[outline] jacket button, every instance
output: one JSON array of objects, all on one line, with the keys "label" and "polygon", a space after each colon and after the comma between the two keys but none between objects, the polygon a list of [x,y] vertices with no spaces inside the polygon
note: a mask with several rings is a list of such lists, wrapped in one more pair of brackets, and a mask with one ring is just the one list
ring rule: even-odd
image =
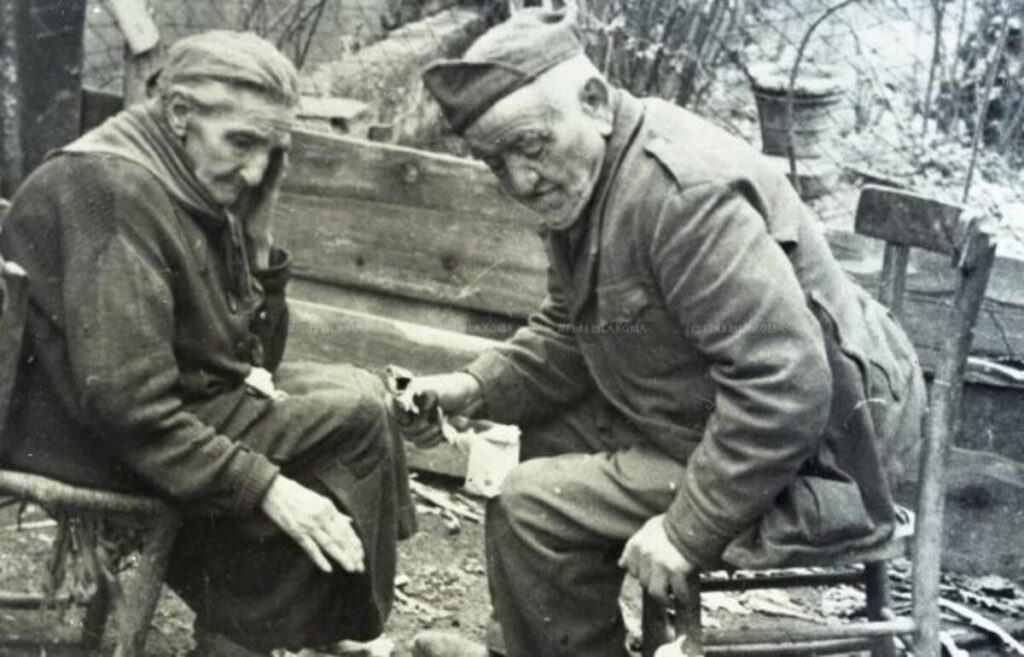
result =
[{"label": "jacket button", "polygon": [[234,314],[238,312],[238,304],[236,300],[233,295],[228,295],[228,305],[230,312]]}]

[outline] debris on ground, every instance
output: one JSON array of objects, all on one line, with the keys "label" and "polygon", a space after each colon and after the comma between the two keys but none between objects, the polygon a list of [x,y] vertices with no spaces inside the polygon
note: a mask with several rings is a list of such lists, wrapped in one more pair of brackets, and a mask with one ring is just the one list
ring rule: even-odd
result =
[{"label": "debris on ground", "polygon": [[475,523],[483,523],[483,509],[480,503],[465,496],[426,484],[412,478],[410,485],[412,493],[419,498],[453,517],[465,519]]},{"label": "debris on ground", "polygon": [[1020,643],[1008,632],[999,625],[978,613],[960,604],[944,599],[940,599],[941,607],[950,611],[966,620],[973,627],[996,637],[1004,648],[1010,651],[1010,654],[1024,656],[1024,646]]}]

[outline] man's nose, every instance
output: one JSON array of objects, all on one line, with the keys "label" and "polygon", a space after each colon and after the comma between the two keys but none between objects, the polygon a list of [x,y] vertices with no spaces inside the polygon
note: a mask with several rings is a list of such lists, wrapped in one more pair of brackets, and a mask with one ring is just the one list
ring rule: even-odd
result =
[{"label": "man's nose", "polygon": [[539,181],[539,175],[534,169],[527,165],[523,164],[509,164],[507,167],[507,177],[509,186],[513,194],[518,197],[523,197],[531,195],[534,191]]},{"label": "man's nose", "polygon": [[241,171],[241,177],[244,183],[249,187],[256,187],[262,182],[268,166],[269,158],[268,154],[261,154],[251,158],[246,162]]}]

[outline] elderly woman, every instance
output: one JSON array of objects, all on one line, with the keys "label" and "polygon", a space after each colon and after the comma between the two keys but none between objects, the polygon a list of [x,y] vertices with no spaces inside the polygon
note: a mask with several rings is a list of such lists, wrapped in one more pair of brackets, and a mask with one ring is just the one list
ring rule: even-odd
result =
[{"label": "elderly woman", "polygon": [[176,545],[168,582],[195,611],[201,636],[225,636],[251,650],[322,645],[342,639],[368,639],[379,633],[391,607],[397,539],[411,532],[413,524],[402,448],[392,429],[379,379],[351,367],[291,366],[278,370],[288,326],[284,292],[289,273],[289,255],[272,245],[268,212],[289,145],[289,131],[297,98],[297,74],[291,63],[268,43],[250,34],[213,32],[180,40],[170,50],[147,103],[126,110],[52,156],[23,185],[10,208],[0,249],[27,270],[31,281],[31,307],[23,359],[0,458],[5,465],[95,487],[155,492],[178,504],[189,517]]}]

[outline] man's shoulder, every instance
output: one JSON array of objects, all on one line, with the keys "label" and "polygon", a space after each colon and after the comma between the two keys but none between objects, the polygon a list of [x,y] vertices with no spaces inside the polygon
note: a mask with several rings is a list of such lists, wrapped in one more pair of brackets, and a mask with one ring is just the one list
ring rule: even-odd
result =
[{"label": "man's shoulder", "polygon": [[645,155],[653,159],[680,189],[713,185],[729,185],[733,180],[746,177],[751,169],[758,166],[762,156],[745,141],[692,112],[659,99],[645,99],[645,120],[639,139]]}]

